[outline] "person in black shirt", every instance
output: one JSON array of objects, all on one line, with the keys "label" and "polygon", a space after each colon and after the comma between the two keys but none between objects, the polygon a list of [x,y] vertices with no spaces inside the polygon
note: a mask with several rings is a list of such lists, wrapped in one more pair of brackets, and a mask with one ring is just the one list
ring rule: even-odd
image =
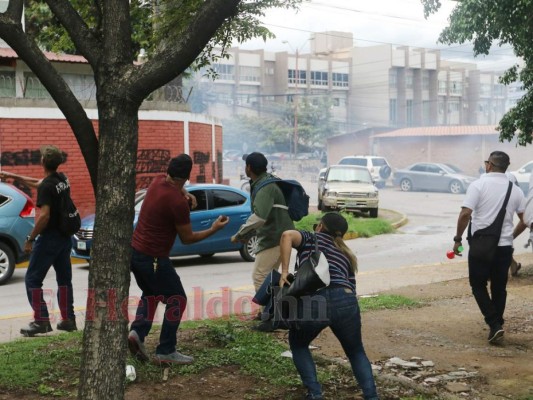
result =
[{"label": "person in black shirt", "polygon": [[23,176],[3,171],[0,176],[4,178],[10,178],[21,181],[29,186],[37,188],[37,206],[41,209],[32,231],[26,240],[24,250],[31,255],[25,278],[26,289],[29,302],[34,312],[34,320],[19,331],[22,335],[31,337],[35,335],[52,331],[48,309],[43,297],[43,282],[51,266],[55,268],[58,287],[57,297],[62,320],[57,324],[57,330],[72,331],[77,330],[73,304],[72,269],[70,257],[71,249],[71,237],[63,235],[58,229],[58,221],[60,209],[60,195],[65,190],[70,196],[70,184],[65,175],[57,172],[58,166],[64,162],[64,155],[56,146],[43,146],[41,150],[41,164],[44,170],[45,177],[41,179]]}]

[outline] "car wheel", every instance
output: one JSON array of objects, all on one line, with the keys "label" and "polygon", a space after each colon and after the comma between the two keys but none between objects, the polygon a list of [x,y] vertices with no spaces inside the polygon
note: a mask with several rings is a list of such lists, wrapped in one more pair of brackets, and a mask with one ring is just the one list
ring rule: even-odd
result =
[{"label": "car wheel", "polygon": [[0,285],[6,283],[10,279],[13,274],[15,267],[15,260],[13,252],[11,248],[4,242],[0,242]]},{"label": "car wheel", "polygon": [[244,182],[241,186],[241,190],[246,191],[244,192],[250,193],[250,183],[248,182]]},{"label": "car wheel", "polygon": [[449,191],[453,194],[459,194],[463,192],[463,187],[461,183],[459,181],[455,180],[451,182],[449,186]]},{"label": "car wheel", "polygon": [[380,177],[385,180],[389,178],[391,174],[391,168],[387,165],[385,165],[380,168],[379,173]]},{"label": "car wheel", "polygon": [[240,254],[242,258],[246,261],[252,262],[255,261],[255,253],[257,248],[258,240],[257,236],[253,236],[246,241],[243,246],[240,250]]},{"label": "car wheel", "polygon": [[372,218],[377,218],[378,216],[378,208],[374,208],[376,209],[370,209],[369,212],[369,216]]},{"label": "car wheel", "polygon": [[200,254],[200,257],[205,258],[209,258],[213,256],[214,254],[215,253],[211,253],[207,254]]},{"label": "car wheel", "polygon": [[400,183],[400,189],[403,191],[411,191],[412,189],[412,184],[410,180],[408,179],[402,179]]}]

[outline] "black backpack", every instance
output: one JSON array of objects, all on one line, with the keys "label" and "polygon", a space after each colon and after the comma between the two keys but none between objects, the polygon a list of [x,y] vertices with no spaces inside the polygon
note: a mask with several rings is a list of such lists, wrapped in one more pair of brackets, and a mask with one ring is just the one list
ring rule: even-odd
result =
[{"label": "black backpack", "polygon": [[280,188],[284,196],[287,205],[275,204],[272,207],[287,209],[290,217],[294,221],[298,221],[308,214],[309,204],[309,197],[300,183],[295,180],[286,180],[274,177],[263,182],[256,186],[252,192],[252,200],[258,191],[265,186],[272,183],[276,183]]},{"label": "black backpack", "polygon": [[59,183],[55,184],[64,187],[58,194],[59,200],[58,229],[64,236],[73,236],[81,227],[81,218],[79,212],[70,195],[70,184],[64,174],[58,174],[56,178]]}]

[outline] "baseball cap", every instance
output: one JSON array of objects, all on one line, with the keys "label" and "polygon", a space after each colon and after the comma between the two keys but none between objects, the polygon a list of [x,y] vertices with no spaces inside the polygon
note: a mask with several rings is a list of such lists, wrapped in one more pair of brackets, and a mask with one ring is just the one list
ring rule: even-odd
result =
[{"label": "baseball cap", "polygon": [[190,156],[186,154],[181,154],[171,160],[168,167],[167,171],[168,175],[172,178],[189,179],[193,164]]},{"label": "baseball cap", "polygon": [[253,152],[249,154],[244,154],[242,158],[246,163],[246,165],[250,165],[250,167],[254,170],[266,170],[268,164],[268,160],[266,158],[262,153],[258,152]]}]

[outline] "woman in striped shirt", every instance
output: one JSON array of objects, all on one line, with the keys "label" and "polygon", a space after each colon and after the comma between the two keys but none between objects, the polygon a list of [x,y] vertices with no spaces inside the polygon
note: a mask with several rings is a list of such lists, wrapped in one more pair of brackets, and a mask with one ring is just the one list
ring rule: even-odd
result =
[{"label": "woman in striped shirt", "polygon": [[293,357],[293,361],[308,392],[305,399],[323,399],[322,390],[317,378],[316,367],[309,349],[309,345],[323,329],[329,326],[341,344],[351,364],[353,373],[363,392],[364,398],[368,400],[376,400],[378,397],[370,363],[367,357],[362,343],[360,310],[356,296],[355,274],[357,270],[357,261],[355,256],[342,239],[348,228],[346,220],[339,213],[326,213],[314,228],[315,233],[292,230],[283,232],[280,243],[282,263],[282,272],[280,280],[280,287],[288,283],[289,264],[292,247],[297,250],[298,266],[309,258],[315,247],[315,237],[319,248],[329,263],[330,281],[329,286],[316,292],[312,295],[299,298],[296,319],[291,321],[289,332],[289,342]]}]

